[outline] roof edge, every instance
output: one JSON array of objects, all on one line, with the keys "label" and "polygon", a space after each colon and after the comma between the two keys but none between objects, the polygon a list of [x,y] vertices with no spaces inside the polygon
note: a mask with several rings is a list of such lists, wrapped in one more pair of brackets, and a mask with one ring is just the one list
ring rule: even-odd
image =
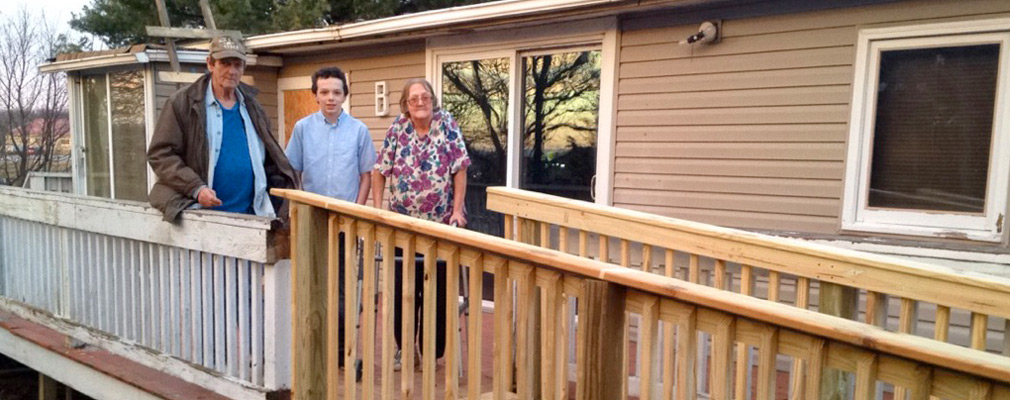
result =
[{"label": "roof edge", "polygon": [[486,19],[514,17],[560,10],[583,8],[606,4],[627,2],[627,0],[506,0],[502,1],[434,10],[373,20],[319,28],[252,36],[245,40],[246,46],[251,50],[272,48],[323,41],[342,40],[403,32],[412,30],[447,26],[464,22],[472,22]]}]

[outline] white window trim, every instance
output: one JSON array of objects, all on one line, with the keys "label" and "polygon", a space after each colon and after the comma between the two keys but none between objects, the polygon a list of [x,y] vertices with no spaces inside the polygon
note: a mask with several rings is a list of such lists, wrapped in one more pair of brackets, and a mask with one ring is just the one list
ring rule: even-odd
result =
[{"label": "white window trim", "polygon": [[[1007,99],[1010,83],[1004,71],[1010,66],[1010,19],[981,20],[861,30],[858,37],[855,67],[855,73],[842,216],[842,230],[920,236],[947,237],[981,241],[998,242],[1003,239],[1003,216],[1006,211],[1010,170],[1010,118]],[[880,51],[907,48],[935,47],[949,45],[967,45],[981,43],[997,43],[1001,45],[993,127],[993,134],[985,208],[982,215],[971,215],[964,213],[930,213],[926,212],[868,209],[869,162],[872,145]]]},{"label": "white window trim", "polygon": [[[510,58],[510,76],[517,76],[521,56],[551,50],[566,51],[571,49],[592,48],[601,50],[600,100],[598,114],[596,180],[594,189],[597,204],[612,205],[615,136],[616,124],[616,80],[620,30],[615,16],[543,26],[519,28],[429,39],[426,48],[426,64],[427,78],[434,86],[436,96],[441,97],[441,63],[490,58]],[[506,187],[519,187],[520,139],[518,133],[521,129],[516,102],[509,101],[507,111],[510,118],[507,153],[509,169],[506,176]],[[512,79],[509,84],[510,99],[521,98],[521,89]]]},{"label": "white window trim", "polygon": [[[277,92],[278,100],[278,125],[277,129],[278,135],[277,139],[286,147],[288,139],[285,129],[284,100],[284,92],[288,90],[298,90],[311,89],[312,82],[311,75],[281,78],[278,79],[278,88]],[[351,96],[350,92],[351,84],[351,73],[348,71],[344,71],[347,82],[348,91],[345,95],[345,99],[342,105],[342,110],[351,116],[350,104]]]}]

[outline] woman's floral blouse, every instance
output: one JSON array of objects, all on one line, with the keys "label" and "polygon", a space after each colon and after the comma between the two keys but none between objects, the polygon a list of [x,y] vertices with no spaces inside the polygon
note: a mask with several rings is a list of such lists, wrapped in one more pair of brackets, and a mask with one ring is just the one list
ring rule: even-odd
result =
[{"label": "woman's floral blouse", "polygon": [[391,194],[390,209],[396,212],[427,220],[448,223],[453,210],[453,174],[468,167],[471,163],[458,125],[448,113],[439,109],[434,111],[429,134],[423,139],[417,138],[411,119],[401,114],[388,130],[382,147],[379,151],[375,169],[388,178]]}]

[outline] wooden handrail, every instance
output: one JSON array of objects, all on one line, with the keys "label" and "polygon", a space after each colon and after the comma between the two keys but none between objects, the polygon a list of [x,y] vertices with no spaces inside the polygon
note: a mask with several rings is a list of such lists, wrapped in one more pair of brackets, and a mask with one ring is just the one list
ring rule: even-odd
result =
[{"label": "wooden handrail", "polygon": [[989,279],[957,274],[951,269],[929,264],[860,252],[699,223],[635,211],[604,206],[511,188],[494,187],[487,189],[487,209],[510,215],[695,254],[862,289],[964,309],[988,315],[1010,318],[1010,281],[996,277]]},{"label": "wooden handrail", "polygon": [[905,334],[889,332],[872,326],[712,288],[547,249],[409,217],[301,191],[273,189],[272,194],[303,204],[400,230],[410,231],[439,240],[492,252],[502,257],[616,284],[667,299],[677,300],[764,322],[862,348],[869,349],[973,375],[1010,383],[1010,359],[996,355]]}]

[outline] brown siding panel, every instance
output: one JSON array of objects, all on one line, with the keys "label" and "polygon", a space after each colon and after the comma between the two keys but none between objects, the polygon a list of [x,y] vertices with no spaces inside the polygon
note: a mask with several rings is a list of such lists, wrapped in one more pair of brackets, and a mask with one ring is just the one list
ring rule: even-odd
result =
[{"label": "brown siding panel", "polygon": [[838,233],[856,43],[859,29],[958,20],[1006,17],[1010,12],[1010,2],[995,0],[965,2],[909,1],[878,5],[724,20],[721,44],[688,46],[676,43],[696,31],[697,23],[669,26],[670,15],[649,15],[623,20],[619,58],[613,199],[616,206],[726,226],[757,229],[826,233]]}]

